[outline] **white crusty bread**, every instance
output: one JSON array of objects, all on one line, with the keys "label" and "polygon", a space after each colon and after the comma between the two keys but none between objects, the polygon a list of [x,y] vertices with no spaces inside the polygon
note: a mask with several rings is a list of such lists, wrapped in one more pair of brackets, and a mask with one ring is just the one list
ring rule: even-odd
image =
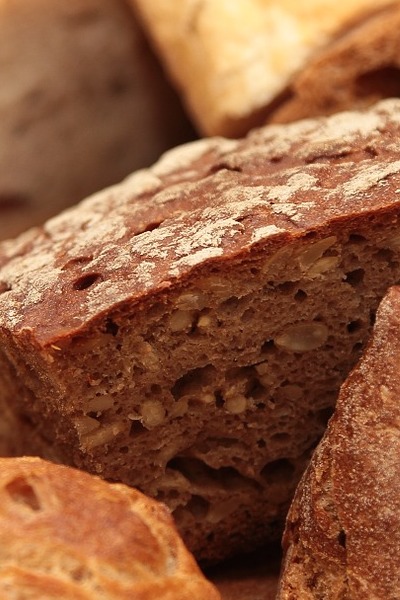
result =
[{"label": "white crusty bread", "polygon": [[2,600],[201,600],[219,600],[219,594],[204,577],[179,537],[166,507],[123,485],[109,484],[98,478],[76,470],[44,461],[38,458],[0,458],[0,596]]},{"label": "white crusty bread", "polygon": [[0,238],[11,237],[29,226],[40,222],[93,192],[118,181],[134,169],[150,164],[166,149],[188,138],[190,132],[177,101],[149,50],[130,10],[122,0],[0,0]]},{"label": "white crusty bread", "polygon": [[288,516],[284,541],[286,554],[278,600],[366,600],[398,600],[400,593],[400,461],[400,287],[393,287],[380,305],[371,341],[362,359],[342,387],[336,409],[323,440],[315,452],[311,463],[300,484]]},{"label": "white crusty bread", "polygon": [[[293,77],[305,68],[310,60],[345,30],[374,12],[392,4],[394,0],[350,0],[343,2],[335,0],[311,0],[304,2],[293,0],[207,0],[177,0],[170,2],[155,0],[130,0],[140,15],[160,57],[182,94],[195,122],[202,133],[209,135],[221,134],[231,136],[241,135],[254,125],[262,124],[286,98],[287,89]],[[368,46],[368,39],[361,37],[361,44]],[[397,28],[392,28],[390,33],[397,38]]]}]

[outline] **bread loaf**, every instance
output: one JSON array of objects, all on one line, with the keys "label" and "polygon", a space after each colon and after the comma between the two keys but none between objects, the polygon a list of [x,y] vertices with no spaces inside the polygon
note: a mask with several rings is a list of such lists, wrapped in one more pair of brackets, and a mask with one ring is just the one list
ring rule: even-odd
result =
[{"label": "bread loaf", "polygon": [[[392,95],[400,92],[393,79],[398,79],[399,52],[398,47],[398,24],[385,16],[380,27],[358,27],[389,6],[398,12],[399,2],[391,0],[349,0],[343,3],[332,0],[315,0],[304,2],[289,0],[237,0],[233,3],[228,0],[195,2],[191,0],[177,0],[168,3],[157,0],[132,0],[163,63],[180,92],[200,132],[207,135],[241,136],[253,127],[269,120],[294,120],[297,114],[304,116],[327,114]],[[345,46],[349,30],[355,33],[346,53],[331,50],[331,44],[343,36]],[[357,59],[359,55],[368,58],[360,63]],[[350,46],[356,46],[356,54],[351,53]],[[381,68],[385,82],[378,77]]]},{"label": "bread loaf", "polygon": [[205,579],[179,537],[167,509],[134,490],[122,485],[110,485],[100,479],[67,467],[53,464],[37,458],[24,457],[13,459],[0,459],[0,595],[3,600],[56,600],[91,600],[95,598],[107,600],[191,600],[195,599],[218,600],[220,595]]},{"label": "bread loaf", "polygon": [[1,72],[0,107],[0,238],[11,237],[107,185],[115,183],[135,169],[151,164],[161,152],[192,135],[176,99],[163,77],[147,46],[131,12],[123,0],[1,0],[0,5],[0,62]]},{"label": "bread loaf", "polygon": [[356,24],[318,53],[308,63],[291,82],[286,99],[278,106],[271,116],[270,122],[285,122],[313,115],[331,114],[350,107],[362,109],[384,97],[400,97],[400,42],[398,34],[400,23],[400,2],[395,2],[389,6],[382,9]]},{"label": "bread loaf", "polygon": [[399,405],[400,383],[400,288],[393,287],[380,305],[372,339],[361,361],[342,387],[335,413],[330,422],[325,437],[314,454],[311,464],[302,480],[289,513],[284,540],[286,557],[278,596],[279,600],[322,600],[357,599],[395,600],[399,598],[400,582],[399,560],[400,544],[400,465],[400,409]]},{"label": "bread loaf", "polygon": [[0,396],[30,435],[20,437],[21,453],[51,452],[55,459],[136,487],[168,504],[190,549],[201,559],[212,560],[278,535],[296,484],[314,447],[323,432],[342,381],[356,361],[369,334],[375,310],[388,285],[400,281],[400,162],[398,158],[400,126],[400,101],[387,101],[364,113],[344,113],[333,117],[259,129],[240,142],[213,137],[168,152],[156,165],[99,194],[20,237],[0,244]]}]

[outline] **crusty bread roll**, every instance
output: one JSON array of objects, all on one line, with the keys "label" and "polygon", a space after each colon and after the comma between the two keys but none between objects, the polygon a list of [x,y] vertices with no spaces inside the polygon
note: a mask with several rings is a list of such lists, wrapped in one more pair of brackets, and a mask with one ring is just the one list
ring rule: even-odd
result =
[{"label": "crusty bread roll", "polygon": [[280,535],[282,523],[297,482],[318,439],[322,434],[343,378],[354,365],[369,334],[375,310],[388,285],[400,281],[400,164],[397,140],[400,134],[400,101],[387,101],[364,113],[343,113],[330,118],[262,128],[243,140],[205,139],[168,152],[152,169],[142,171],[20,237],[0,244],[0,396],[32,435],[18,438],[24,453],[46,452],[46,445],[58,460],[137,487],[169,505],[187,544],[199,559],[212,560]]},{"label": "crusty bread roll", "polygon": [[204,577],[179,537],[167,509],[131,488],[116,484],[112,485],[85,473],[36,458],[24,457],[12,459],[0,459],[0,597],[4,600],[91,600],[95,599],[114,600],[219,600],[219,594]]},{"label": "crusty bread roll", "polygon": [[[296,102],[307,116],[312,116],[317,97],[308,108],[309,90],[300,88],[301,78],[298,85],[301,96],[296,99],[297,89],[291,90],[292,80],[322,51],[328,47],[328,60],[330,43],[354,26],[357,54],[353,57],[349,52],[346,63],[339,55],[340,80],[350,85],[349,91],[335,88],[322,92],[330,98],[323,108],[326,114],[342,108],[351,108],[358,76],[368,73],[368,65],[356,63],[359,52],[372,59],[372,69],[388,66],[398,66],[399,54],[396,49],[396,63],[392,65],[392,53],[386,42],[390,37],[392,46],[398,47],[398,24],[385,20],[386,28],[378,46],[374,37],[371,43],[362,27],[358,34],[358,24],[389,5],[400,5],[392,0],[348,0],[344,2],[333,0],[315,0],[303,2],[292,0],[229,0],[210,1],[176,0],[170,3],[158,0],[131,0],[142,20],[162,61],[183,97],[200,132],[209,135],[241,136],[252,127],[273,118],[276,111],[295,95],[289,109],[280,113],[280,119],[295,119]],[[325,72],[321,68],[318,72],[307,71],[313,92],[324,86]],[[377,99],[387,96],[386,89],[371,80]],[[332,70],[337,66],[335,54],[331,64],[327,61]]]},{"label": "crusty bread roll", "polygon": [[11,237],[99,189],[116,182],[133,170],[152,163],[162,151],[189,138],[191,133],[176,99],[162,77],[161,71],[149,51],[130,10],[122,0],[0,0],[0,238]]},{"label": "crusty bread roll", "polygon": [[286,122],[309,116],[326,115],[350,107],[362,109],[384,97],[400,97],[400,39],[398,34],[400,27],[400,2],[395,2],[389,6],[378,11],[354,26],[318,53],[292,81],[285,100],[274,111],[270,118],[271,122]]},{"label": "crusty bread roll", "polygon": [[400,369],[400,287],[393,287],[379,307],[372,338],[364,356],[342,387],[336,409],[323,440],[317,449],[296,493],[287,521],[284,543],[286,554],[278,598],[282,600],[334,600],[351,599],[398,600],[400,587],[399,555],[400,551]]}]

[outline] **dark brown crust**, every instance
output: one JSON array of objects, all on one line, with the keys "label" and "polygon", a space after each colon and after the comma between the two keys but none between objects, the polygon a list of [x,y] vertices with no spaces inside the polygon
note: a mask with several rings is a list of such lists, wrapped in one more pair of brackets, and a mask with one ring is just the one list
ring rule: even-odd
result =
[{"label": "dark brown crust", "polygon": [[89,323],[114,307],[120,310],[145,301],[155,294],[169,293],[173,287],[184,286],[189,275],[215,264],[244,259],[250,251],[282,244],[287,240],[302,236],[311,229],[320,230],[332,223],[342,221],[350,222],[357,215],[383,211],[399,211],[400,161],[392,160],[398,150],[396,139],[400,130],[400,102],[387,100],[365,114],[346,113],[326,119],[305,121],[286,126],[276,126],[258,130],[242,141],[230,141],[217,138],[199,141],[172,151],[150,170],[139,172],[121,184],[103,192],[47,223],[43,228],[30,231],[17,240],[0,245],[0,328],[40,346],[55,344],[85,328]]},{"label": "dark brown crust", "polygon": [[0,459],[0,598],[28,598],[84,600],[100,596],[105,599],[170,600],[201,598],[208,600],[218,600],[219,594],[205,579],[179,538],[167,509],[133,489],[120,485],[111,485],[84,473],[35,458]]},{"label": "dark brown crust", "polygon": [[381,9],[351,27],[336,40],[319,52],[293,80],[282,103],[269,117],[269,122],[281,123],[311,116],[332,114],[349,108],[362,109],[385,97],[398,97],[400,93],[400,40],[398,34],[400,26],[400,4],[397,2],[392,5]]},{"label": "dark brown crust", "polygon": [[400,586],[399,556],[400,546],[400,470],[399,466],[400,444],[400,409],[398,400],[400,391],[400,288],[393,287],[383,301],[379,309],[372,339],[363,358],[342,387],[336,410],[327,431],[299,487],[289,514],[284,539],[286,555],[279,595],[280,600],[307,598],[330,600],[346,598],[353,600],[372,598],[394,600],[398,598]]}]

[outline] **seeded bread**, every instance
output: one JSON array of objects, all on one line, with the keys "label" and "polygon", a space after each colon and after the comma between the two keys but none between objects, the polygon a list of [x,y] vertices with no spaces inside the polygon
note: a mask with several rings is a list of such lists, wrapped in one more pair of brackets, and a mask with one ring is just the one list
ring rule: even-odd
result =
[{"label": "seeded bread", "polygon": [[187,544],[200,560],[217,560],[230,553],[279,536],[292,494],[312,451],[323,432],[342,381],[357,360],[370,331],[375,310],[388,285],[400,281],[400,164],[399,156],[400,101],[388,101],[365,113],[344,113],[330,118],[262,128],[240,142],[218,138],[202,140],[167,153],[153,168],[138,173],[36,229],[0,246],[0,395],[20,423],[33,432],[19,439],[22,453],[51,452],[52,458],[139,488],[169,505]]},{"label": "seeded bread", "polygon": [[286,557],[278,596],[279,600],[335,600],[343,599],[354,600],[369,598],[385,600],[398,600],[400,587],[399,555],[400,549],[400,464],[400,408],[399,404],[400,384],[400,288],[393,287],[379,307],[372,339],[361,361],[342,387],[335,413],[330,422],[326,433],[298,489],[288,517],[284,539]]},{"label": "seeded bread", "polygon": [[[400,5],[392,0],[348,0],[342,3],[331,0],[309,0],[305,2],[290,0],[230,0],[211,1],[177,0],[163,3],[158,0],[130,0],[135,7],[162,61],[185,101],[189,111],[200,132],[207,135],[224,135],[236,137],[244,134],[252,127],[263,124],[278,112],[281,120],[295,119],[296,108],[303,111],[303,116],[311,116],[321,90],[325,113],[351,107],[358,75],[368,72],[368,62],[372,63],[372,70],[385,65],[393,58],[389,46],[398,47],[398,24],[385,20],[386,29],[378,41],[365,36],[362,28],[358,31],[358,25],[389,5]],[[358,52],[354,57],[350,52],[337,63],[335,55],[330,55],[330,44],[354,28]],[[330,78],[334,80],[332,72],[337,66],[341,69],[341,80],[351,87],[351,91],[330,86],[330,79],[325,82],[325,69],[309,70],[307,65],[327,50]],[[386,88],[381,89],[377,80],[373,94],[379,99],[386,96]],[[301,75],[305,68],[312,88],[301,85]],[[370,60],[363,65],[357,62],[357,54],[365,54]],[[308,106],[311,92],[318,94]],[[399,54],[396,49],[395,64],[390,66],[397,66]],[[297,75],[300,81],[293,87]],[[289,106],[285,113],[286,102]]]},{"label": "seeded bread", "polygon": [[117,182],[133,170],[150,164],[166,149],[188,139],[191,133],[179,105],[148,48],[128,6],[121,0],[0,0],[0,238],[11,237],[107,185]]},{"label": "seeded bread", "polygon": [[205,580],[192,557],[187,551],[177,533],[170,515],[166,508],[132,489],[122,485],[110,485],[100,479],[67,467],[53,464],[37,458],[24,457],[12,459],[0,459],[0,593],[2,600],[56,600],[92,600],[96,598],[107,600],[192,600],[196,598],[207,600],[218,600],[220,596],[210,583]]}]

